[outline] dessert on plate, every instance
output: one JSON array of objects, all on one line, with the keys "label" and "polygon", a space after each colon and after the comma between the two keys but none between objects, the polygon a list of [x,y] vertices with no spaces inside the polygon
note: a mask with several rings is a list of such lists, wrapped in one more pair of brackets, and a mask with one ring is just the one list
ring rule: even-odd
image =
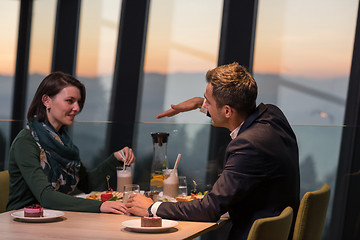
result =
[{"label": "dessert on plate", "polygon": [[160,217],[142,217],[141,220],[141,227],[162,227],[162,218]]},{"label": "dessert on plate", "polygon": [[43,207],[42,207],[38,204],[33,204],[33,205],[25,207],[24,208],[24,217],[43,217]]}]

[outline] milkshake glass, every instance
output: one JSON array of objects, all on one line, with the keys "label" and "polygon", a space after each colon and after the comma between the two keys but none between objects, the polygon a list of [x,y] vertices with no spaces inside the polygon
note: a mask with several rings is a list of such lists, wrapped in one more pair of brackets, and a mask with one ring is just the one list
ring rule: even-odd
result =
[{"label": "milkshake glass", "polygon": [[122,192],[124,192],[124,186],[127,185],[132,184],[132,180],[131,167],[125,165],[125,169],[122,167],[117,167],[117,191]]},{"label": "milkshake glass", "polygon": [[179,192],[179,182],[177,170],[174,171],[173,169],[164,169],[163,172],[164,177],[163,186],[163,193],[164,197],[168,196],[169,197],[175,198],[178,196]]}]

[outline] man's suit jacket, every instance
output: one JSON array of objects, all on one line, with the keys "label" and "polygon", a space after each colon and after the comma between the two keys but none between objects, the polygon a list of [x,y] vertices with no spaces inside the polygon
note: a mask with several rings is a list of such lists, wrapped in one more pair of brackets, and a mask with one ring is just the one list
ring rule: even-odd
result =
[{"label": "man's suit jacket", "polygon": [[161,217],[170,219],[204,221],[217,221],[221,215],[228,211],[233,224],[229,239],[246,239],[252,224],[256,219],[278,215],[288,206],[292,207],[296,216],[299,203],[299,190],[300,186],[298,148],[295,135],[286,118],[279,108],[273,105],[266,105],[261,103],[254,112],[244,122],[239,131],[238,136],[229,143],[226,150],[223,172],[214,185],[211,191],[201,200],[195,200],[190,202],[168,203],[162,203],[159,207],[156,214]]}]

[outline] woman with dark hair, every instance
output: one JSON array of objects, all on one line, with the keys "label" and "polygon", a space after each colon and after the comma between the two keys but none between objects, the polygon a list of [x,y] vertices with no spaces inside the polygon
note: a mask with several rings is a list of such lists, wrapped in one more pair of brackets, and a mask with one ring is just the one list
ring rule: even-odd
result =
[{"label": "woman with dark hair", "polygon": [[[106,181],[106,175],[116,175],[116,166],[120,166],[122,160],[128,165],[134,162],[135,158],[131,148],[126,147],[112,154],[93,171],[88,172],[80,161],[78,148],[73,144],[71,138],[67,135],[66,127],[72,125],[76,116],[83,108],[86,95],[85,87],[80,81],[69,75],[61,72],[54,72],[47,76],[40,84],[35,94],[27,114],[28,122],[26,128],[21,131],[14,140],[10,149],[9,171],[10,177],[10,192],[7,210],[19,209],[32,204],[39,204],[46,208],[73,211],[96,212],[110,212],[122,214],[126,212],[126,206],[119,201],[111,201],[105,202],[79,198],[69,195],[77,188],[86,193],[96,189]],[[120,153],[122,150],[125,155],[124,161]]]}]

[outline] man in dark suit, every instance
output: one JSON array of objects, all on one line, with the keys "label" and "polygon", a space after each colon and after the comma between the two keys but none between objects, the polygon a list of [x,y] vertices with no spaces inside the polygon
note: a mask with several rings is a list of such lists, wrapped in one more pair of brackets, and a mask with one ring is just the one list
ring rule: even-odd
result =
[{"label": "man in dark suit", "polygon": [[127,206],[130,213],[142,216],[155,215],[169,219],[204,221],[217,221],[223,213],[229,212],[230,217],[233,225],[229,235],[229,239],[246,239],[252,224],[256,219],[279,215],[284,208],[291,206],[296,214],[299,203],[299,169],[298,148],[296,138],[286,118],[279,108],[273,105],[260,104],[256,108],[257,86],[255,81],[245,68],[236,63],[221,66],[209,71],[206,76],[208,84],[204,95],[205,99],[202,105],[202,98],[194,98],[175,106],[157,117],[172,116],[180,112],[202,107],[206,109],[211,117],[213,126],[228,128],[231,132],[232,141],[228,144],[225,155],[224,168],[221,175],[215,183],[211,191],[205,195],[202,200],[194,200],[189,202],[165,203],[154,203],[149,199],[139,194],[130,197]]}]

